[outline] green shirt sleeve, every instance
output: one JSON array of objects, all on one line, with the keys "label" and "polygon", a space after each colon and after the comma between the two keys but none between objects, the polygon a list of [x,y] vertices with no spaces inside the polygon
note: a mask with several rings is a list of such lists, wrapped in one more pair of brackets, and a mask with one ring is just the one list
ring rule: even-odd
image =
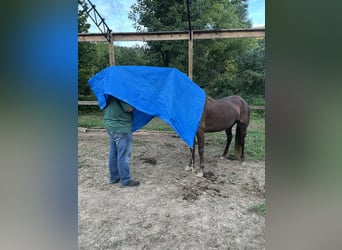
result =
[{"label": "green shirt sleeve", "polygon": [[134,107],[132,107],[132,106],[123,101],[120,101],[119,99],[120,104],[125,112],[127,112]]}]

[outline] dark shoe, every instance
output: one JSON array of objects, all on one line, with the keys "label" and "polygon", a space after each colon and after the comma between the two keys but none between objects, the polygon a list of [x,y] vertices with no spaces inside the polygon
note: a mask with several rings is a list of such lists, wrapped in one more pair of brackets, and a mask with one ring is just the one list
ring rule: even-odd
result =
[{"label": "dark shoe", "polygon": [[120,179],[113,181],[109,181],[109,184],[114,184],[119,182],[121,180]]},{"label": "dark shoe", "polygon": [[130,180],[130,182],[124,185],[120,185],[120,188],[127,187],[131,187],[140,185],[140,182],[138,181]]}]

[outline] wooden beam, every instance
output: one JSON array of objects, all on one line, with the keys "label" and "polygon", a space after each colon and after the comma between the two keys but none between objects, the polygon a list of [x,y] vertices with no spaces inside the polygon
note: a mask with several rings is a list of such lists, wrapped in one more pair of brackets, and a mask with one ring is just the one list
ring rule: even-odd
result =
[{"label": "wooden beam", "polygon": [[150,41],[181,40],[188,40],[189,36],[187,31],[173,31],[171,32],[130,32],[112,33],[114,42],[115,41]]},{"label": "wooden beam", "polygon": [[78,36],[78,42],[108,42],[107,40],[102,33],[79,33]]},{"label": "wooden beam", "polygon": [[110,36],[110,40],[108,50],[109,48],[109,62],[110,66],[114,66],[115,64],[114,46],[113,43],[112,36]]},{"label": "wooden beam", "polygon": [[232,38],[247,38],[260,37],[264,37],[265,35],[265,30],[263,29],[233,29],[231,30],[203,30],[195,32],[194,33],[194,39],[213,39]]},{"label": "wooden beam", "polygon": [[[98,105],[98,102],[96,101],[78,101],[78,105],[82,106],[83,105]],[[265,106],[249,105],[250,109],[253,110],[265,110]]]},{"label": "wooden beam", "polygon": [[[189,35],[188,31],[166,31],[164,32],[127,32],[111,33],[112,37],[112,41],[151,41],[174,40],[189,40]],[[211,39],[234,38],[240,38],[265,37],[265,28],[254,28],[250,29],[232,29],[210,30],[193,30],[193,39]],[[103,34],[99,33],[78,33],[78,42],[98,42],[107,41]]]},{"label": "wooden beam", "polygon": [[191,40],[189,37],[188,44],[188,76],[192,81],[193,75],[193,31],[189,31],[192,33],[188,35],[192,36],[191,37]]},{"label": "wooden beam", "polygon": [[265,106],[259,106],[253,105],[249,105],[250,109],[253,110],[265,110]]},{"label": "wooden beam", "polygon": [[96,101],[78,101],[78,105],[98,105],[98,102]]}]

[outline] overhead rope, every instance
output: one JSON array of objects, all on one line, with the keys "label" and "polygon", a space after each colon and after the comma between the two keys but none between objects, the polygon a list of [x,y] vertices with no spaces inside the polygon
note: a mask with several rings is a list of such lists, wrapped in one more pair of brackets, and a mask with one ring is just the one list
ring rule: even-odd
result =
[{"label": "overhead rope", "polygon": [[187,0],[187,9],[188,23],[189,37],[191,41],[192,39],[192,33],[191,20],[190,9],[190,5],[189,0]]}]

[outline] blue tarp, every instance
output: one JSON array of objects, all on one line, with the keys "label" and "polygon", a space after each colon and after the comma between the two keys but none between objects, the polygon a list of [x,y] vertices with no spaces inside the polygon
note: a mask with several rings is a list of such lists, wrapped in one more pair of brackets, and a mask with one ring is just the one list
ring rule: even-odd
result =
[{"label": "blue tarp", "polygon": [[90,86],[98,101],[100,108],[103,109],[106,105],[108,94],[126,102],[135,108],[133,116],[133,132],[146,125],[154,116],[156,116],[168,123],[191,148],[197,131],[204,107],[206,95],[205,92],[186,75],[177,69],[173,68],[146,66],[110,66],[97,73],[88,81]]}]

